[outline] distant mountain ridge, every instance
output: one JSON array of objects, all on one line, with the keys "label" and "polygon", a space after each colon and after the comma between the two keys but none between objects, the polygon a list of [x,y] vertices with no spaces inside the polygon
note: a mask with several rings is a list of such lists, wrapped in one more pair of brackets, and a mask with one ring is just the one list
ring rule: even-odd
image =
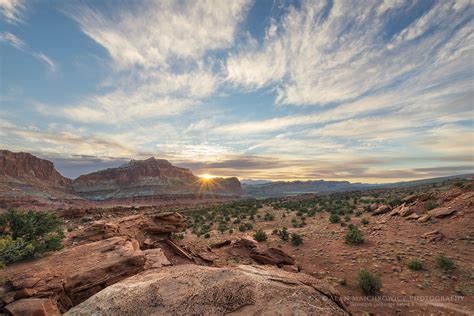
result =
[{"label": "distant mountain ridge", "polygon": [[360,190],[375,188],[385,188],[404,187],[425,184],[432,184],[441,182],[446,180],[460,178],[469,178],[473,176],[473,174],[465,174],[463,175],[456,175],[443,177],[424,179],[409,181],[392,183],[380,184],[356,183],[352,183],[348,181],[336,181],[314,180],[300,181],[302,180],[292,181],[278,181],[260,184],[247,184],[243,185],[243,190],[244,194],[255,197],[274,197],[303,194],[306,193],[331,192],[336,192]]},{"label": "distant mountain ridge", "polygon": [[204,180],[194,175],[191,170],[174,166],[166,160],[151,158],[144,160],[133,160],[116,168],[111,168],[83,175],[74,180],[63,177],[54,167],[52,162],[24,152],[13,152],[6,150],[0,150],[0,196],[4,198],[13,199],[17,197],[39,197],[48,199],[75,198],[81,198],[91,200],[105,200],[115,198],[124,198],[140,196],[150,196],[164,194],[206,194],[229,195],[242,195],[241,183],[236,177],[226,178],[216,178],[209,180]]},{"label": "distant mountain ridge", "polygon": [[198,194],[229,195],[259,197],[272,197],[310,193],[359,190],[371,188],[388,188],[440,182],[448,179],[472,177],[472,174],[451,176],[394,183],[382,184],[351,183],[347,181],[331,181],[319,180],[297,181],[278,181],[243,179],[244,185],[235,177],[225,178],[202,179],[193,174],[191,170],[172,165],[169,161],[152,157],[144,160],[133,160],[118,167],[106,169],[83,175],[74,180],[62,176],[54,167],[52,162],[35,156],[29,153],[0,150],[0,200],[11,201],[21,197],[40,197],[52,200],[64,198],[71,199],[104,200],[119,198],[142,197],[160,195]]}]

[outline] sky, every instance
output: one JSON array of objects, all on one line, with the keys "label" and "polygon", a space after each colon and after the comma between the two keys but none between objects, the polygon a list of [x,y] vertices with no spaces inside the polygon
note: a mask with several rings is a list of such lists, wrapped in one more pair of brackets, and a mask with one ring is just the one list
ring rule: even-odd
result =
[{"label": "sky", "polygon": [[281,0],[185,1],[130,1],[112,0],[94,1],[0,0],[0,148],[28,152],[53,161],[60,172],[69,178],[100,169],[117,166],[131,159],[142,159],[154,156],[191,169],[194,173],[270,180],[322,179],[374,183],[391,182],[474,172],[474,4],[471,0],[415,1],[285,1]]}]

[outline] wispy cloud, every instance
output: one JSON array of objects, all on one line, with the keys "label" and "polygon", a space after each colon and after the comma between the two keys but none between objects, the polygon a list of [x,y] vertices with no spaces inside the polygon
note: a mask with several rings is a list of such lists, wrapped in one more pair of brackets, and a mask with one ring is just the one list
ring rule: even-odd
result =
[{"label": "wispy cloud", "polygon": [[148,2],[137,4],[133,9],[111,7],[105,12],[89,6],[76,6],[65,11],[78,22],[83,32],[107,50],[111,58],[111,68],[116,79],[112,81],[115,88],[112,92],[88,97],[78,104],[72,105],[61,112],[69,118],[84,122],[88,120],[106,123],[114,123],[118,121],[130,121],[138,118],[177,115],[198,104],[203,99],[214,93],[220,81],[217,71],[221,65],[207,53],[227,48],[232,45],[238,25],[243,19],[250,1],[241,0],[228,3],[220,1]]},{"label": "wispy cloud", "polygon": [[11,23],[18,23],[22,22],[22,17],[23,13],[26,8],[25,1],[23,0],[0,0],[0,12],[6,22]]},{"label": "wispy cloud", "polygon": [[[387,38],[387,24],[415,9],[413,5],[395,2],[390,5],[383,2],[373,2],[362,5],[357,2],[336,1],[332,2],[321,2],[303,1],[300,9],[291,7],[281,21],[274,21],[267,31],[267,35],[261,45],[254,45],[231,54],[226,63],[229,80],[240,86],[255,89],[271,85],[277,92],[277,103],[289,105],[303,105],[324,104],[351,100],[398,83],[406,78],[431,69],[434,61],[449,49],[451,55],[455,51],[466,50],[466,37],[472,36],[472,7],[466,2],[442,1],[436,4],[424,15],[393,36]],[[465,38],[463,43],[448,40],[452,36]],[[461,56],[466,61],[471,56]],[[445,46],[449,41],[454,47]],[[444,63],[450,60],[438,59]]]},{"label": "wispy cloud", "polygon": [[49,57],[45,54],[41,52],[37,52],[29,48],[29,46],[23,41],[17,37],[13,34],[8,32],[0,33],[0,42],[4,42],[14,47],[19,50],[29,54],[47,66],[50,72],[54,72],[57,70],[57,66],[55,62]]}]

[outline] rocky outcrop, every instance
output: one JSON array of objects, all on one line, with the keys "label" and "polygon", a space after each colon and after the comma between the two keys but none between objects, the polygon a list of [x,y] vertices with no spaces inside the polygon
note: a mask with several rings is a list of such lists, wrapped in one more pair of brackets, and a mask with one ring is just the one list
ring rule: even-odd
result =
[{"label": "rocky outcrop", "polygon": [[9,176],[16,179],[24,179],[44,181],[51,185],[54,185],[58,187],[66,188],[70,186],[71,180],[64,177],[55,169],[53,163],[50,161],[39,158],[31,154],[23,152],[19,152],[17,153],[6,150],[0,150],[0,176]]},{"label": "rocky outcrop", "polygon": [[82,244],[106,239],[119,236],[131,238],[137,240],[141,246],[145,246],[152,247],[156,239],[167,237],[172,233],[178,233],[184,231],[187,227],[186,222],[186,218],[178,212],[163,212],[152,215],[133,215],[120,218],[116,220],[104,220],[96,221],[84,228],[74,233],[71,237],[69,242],[73,244]]},{"label": "rocky outcrop", "polygon": [[347,309],[336,293],[325,284],[320,282],[308,275],[291,273],[268,266],[241,266],[225,268],[219,268],[191,265],[181,265],[146,271],[109,287],[68,311],[65,315],[223,315],[229,313],[236,313],[244,315],[288,315],[297,312],[302,315],[348,315]]},{"label": "rocky outcrop", "polygon": [[374,216],[384,214],[390,212],[392,210],[390,206],[386,205],[382,205],[373,211],[372,216]]},{"label": "rocky outcrop", "polygon": [[[140,251],[137,241],[121,237],[116,237],[68,248],[41,259],[19,265],[14,265],[0,271],[0,277],[6,280],[4,287],[6,293],[3,298],[3,303],[8,311],[19,304],[13,301],[34,298],[47,298],[57,305],[62,312],[81,302],[106,287],[143,270],[146,262],[146,254]],[[39,306],[39,301],[34,301],[35,306]]]},{"label": "rocky outcrop", "polygon": [[269,248],[264,250],[256,249],[251,253],[251,258],[257,262],[261,264],[265,264],[276,265],[280,267],[284,265],[294,265],[296,261],[292,257],[280,249],[276,248]]},{"label": "rocky outcrop", "polygon": [[442,218],[451,215],[456,212],[456,209],[447,207],[438,207],[428,212],[428,214],[436,218]]},{"label": "rocky outcrop", "polygon": [[202,181],[188,169],[174,166],[166,160],[152,158],[144,160],[133,160],[117,168],[111,168],[81,176],[74,180],[73,185],[74,191],[79,195],[86,198],[96,200],[103,200],[113,198],[125,198],[135,196],[147,196],[167,194],[176,194],[207,193],[211,192],[221,194],[241,194],[241,188],[240,183],[237,178],[229,178],[225,179],[219,178]]},{"label": "rocky outcrop", "polygon": [[71,180],[64,177],[55,169],[53,163],[47,160],[41,159],[28,153],[20,152],[13,152],[6,150],[0,150],[0,209],[17,208],[47,208],[57,200],[63,198],[70,198],[74,197],[71,185]]},{"label": "rocky outcrop", "polygon": [[238,257],[244,259],[249,258],[253,259],[256,263],[274,265],[281,267],[285,265],[295,265],[295,259],[280,249],[271,247],[267,248],[259,244],[254,240],[249,237],[244,236],[235,242],[227,251],[231,256]]},{"label": "rocky outcrop", "polygon": [[436,242],[441,241],[444,237],[444,236],[439,230],[435,230],[423,234],[421,237],[421,238],[425,239],[430,242]]}]

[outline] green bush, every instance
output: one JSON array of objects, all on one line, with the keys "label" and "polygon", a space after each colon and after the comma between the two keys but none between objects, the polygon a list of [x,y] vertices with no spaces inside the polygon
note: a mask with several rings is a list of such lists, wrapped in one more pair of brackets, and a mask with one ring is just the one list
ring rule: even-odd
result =
[{"label": "green bush", "polygon": [[264,220],[267,221],[273,221],[274,219],[274,215],[270,213],[266,213],[264,216]]},{"label": "green bush", "polygon": [[455,265],[453,261],[444,255],[442,254],[439,255],[435,257],[436,264],[438,267],[439,268],[446,272],[449,272],[455,269]]},{"label": "green bush", "polygon": [[339,223],[340,221],[340,216],[336,214],[331,214],[329,219],[331,223]]},{"label": "green bush", "polygon": [[62,247],[61,243],[64,235],[61,229],[62,222],[55,214],[47,212],[34,212],[32,211],[24,212],[13,210],[9,210],[0,216],[0,226],[4,227],[3,231],[0,235],[0,262],[6,264],[15,262],[26,258],[33,257],[48,251],[58,250]]},{"label": "green bush", "polygon": [[267,236],[265,232],[263,230],[259,229],[260,230],[257,230],[253,236],[254,240],[255,240],[259,242],[267,240]]},{"label": "green bush", "polygon": [[422,262],[421,262],[417,260],[411,260],[407,265],[410,270],[417,271],[423,270],[423,266]]},{"label": "green bush", "polygon": [[19,261],[26,258],[31,257],[34,253],[34,246],[30,243],[25,242],[22,238],[13,239],[7,235],[7,236],[0,238],[0,262],[3,264],[8,264]]},{"label": "green bush", "polygon": [[348,231],[345,237],[346,242],[350,244],[360,244],[364,243],[364,239],[361,232],[355,227],[353,228],[348,230]]},{"label": "green bush", "polygon": [[375,295],[379,293],[382,286],[381,280],[379,274],[370,272],[370,271],[365,268],[363,268],[359,270],[357,278],[357,284],[364,294],[369,295]]},{"label": "green bush", "polygon": [[425,207],[427,211],[428,209],[428,211],[433,209],[437,207],[438,205],[432,200],[428,200],[427,202],[426,200]]},{"label": "green bush", "polygon": [[303,242],[302,236],[298,234],[294,233],[292,233],[291,236],[291,242],[293,246],[298,246],[302,244]]},{"label": "green bush", "polygon": [[364,218],[361,220],[361,223],[364,225],[368,225],[369,223],[368,219]]},{"label": "green bush", "polygon": [[206,233],[205,235],[204,233],[204,238],[208,239],[209,237],[210,239],[210,233]]}]

